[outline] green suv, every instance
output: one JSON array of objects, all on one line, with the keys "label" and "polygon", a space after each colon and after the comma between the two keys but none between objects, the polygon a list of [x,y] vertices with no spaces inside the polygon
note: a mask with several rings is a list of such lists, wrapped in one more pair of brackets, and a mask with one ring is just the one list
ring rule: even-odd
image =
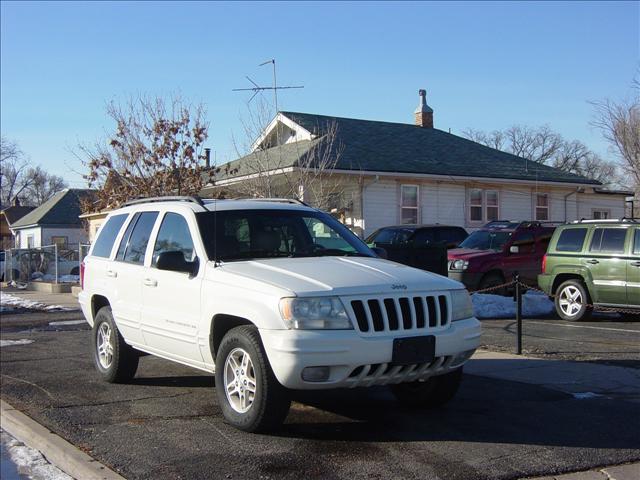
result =
[{"label": "green suv", "polygon": [[542,272],[538,277],[538,284],[546,293],[554,298],[557,313],[564,320],[575,321],[588,318],[591,313],[591,305],[617,307],[640,311],[640,224],[638,220],[624,219],[620,220],[584,220],[560,226],[555,230],[542,264]]}]

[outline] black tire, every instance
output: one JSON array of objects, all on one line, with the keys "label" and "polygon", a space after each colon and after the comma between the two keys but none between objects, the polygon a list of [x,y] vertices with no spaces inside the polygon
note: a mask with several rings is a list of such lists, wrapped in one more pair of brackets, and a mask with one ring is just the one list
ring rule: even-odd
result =
[{"label": "black tire", "polygon": [[418,381],[414,382],[397,384],[391,386],[391,390],[399,402],[405,405],[414,408],[434,408],[442,406],[449,402],[456,394],[459,388],[462,378],[463,368],[461,367],[451,372],[443,375],[434,376],[429,378],[423,382]]},{"label": "black tire", "polygon": [[[498,273],[487,273],[481,280],[479,285],[478,290],[482,290],[500,285],[505,283],[504,277]],[[497,295],[506,296],[507,292],[506,287],[501,287],[501,288],[494,290],[486,292],[485,293]]]},{"label": "black tire", "polygon": [[79,267],[73,267],[70,272],[70,275],[79,275]]},{"label": "black tire", "polygon": [[[287,390],[279,383],[274,374],[269,363],[257,329],[253,326],[243,325],[232,329],[225,335],[221,343],[216,356],[216,394],[225,419],[228,423],[241,430],[249,432],[264,432],[278,428],[283,422],[287,415],[291,401]],[[235,383],[239,389],[245,384],[248,377],[252,378],[254,390],[253,398],[248,390],[243,390],[250,403],[243,406],[239,391],[227,394],[227,379],[233,381],[225,372],[226,361],[231,356],[248,354],[252,367],[247,369],[245,378],[245,372],[241,370],[241,375]],[[248,408],[243,412],[237,409]],[[238,401],[234,398],[238,394]]]},{"label": "black tire", "polygon": [[[567,321],[583,321],[591,319],[592,309],[586,305],[591,303],[590,297],[587,289],[582,281],[578,279],[570,279],[560,284],[556,290],[554,302],[556,311],[560,318]],[[574,297],[571,295],[577,295]]]},{"label": "black tire", "polygon": [[[139,356],[136,350],[130,346],[126,344],[113,319],[113,315],[109,306],[105,306],[100,309],[96,315],[92,331],[93,347],[93,355],[95,366],[103,380],[110,383],[123,383],[129,381],[134,377],[138,367],[139,360]],[[110,361],[108,356],[101,356],[99,353],[105,349],[99,348],[99,344],[104,345],[105,336],[107,332],[110,339],[111,350]]]}]

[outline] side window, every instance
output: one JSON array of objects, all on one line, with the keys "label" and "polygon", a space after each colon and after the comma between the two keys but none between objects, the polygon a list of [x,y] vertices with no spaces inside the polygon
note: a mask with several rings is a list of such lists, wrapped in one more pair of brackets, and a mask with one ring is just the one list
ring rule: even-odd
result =
[{"label": "side window", "polygon": [[433,229],[422,229],[417,232],[413,237],[412,241],[413,245],[418,247],[433,243],[436,239],[435,233]]},{"label": "side window", "polygon": [[153,226],[158,215],[158,212],[143,212],[138,214],[130,223],[121,242],[118,252],[117,259],[130,263],[139,264],[143,264],[146,249]]},{"label": "side window", "polygon": [[512,246],[518,246],[519,250],[519,253],[533,253],[535,250],[535,240],[534,235],[530,232],[521,232],[516,234],[512,242]]},{"label": "side window", "polygon": [[597,228],[594,232],[590,248],[590,251],[594,252],[613,253],[624,253],[624,244],[627,230],[620,228]]},{"label": "side window", "polygon": [[563,252],[561,251],[570,252],[578,252],[582,250],[587,231],[587,228],[567,228],[561,232],[556,244],[556,251]]},{"label": "side window", "polygon": [[636,255],[640,255],[640,228],[636,228],[638,229],[635,229],[634,237],[634,241],[633,254]]},{"label": "side window", "polygon": [[186,219],[181,215],[173,213],[167,213],[163,219],[158,234],[154,248],[152,262],[152,266],[156,266],[157,260],[160,253],[171,251],[181,251],[186,261],[193,261],[195,257],[194,245],[192,239]]},{"label": "side window", "polygon": [[92,256],[107,258],[109,257],[116,238],[127,217],[127,214],[123,214],[119,215],[115,215],[110,218],[101,230],[95,243],[92,252]]}]

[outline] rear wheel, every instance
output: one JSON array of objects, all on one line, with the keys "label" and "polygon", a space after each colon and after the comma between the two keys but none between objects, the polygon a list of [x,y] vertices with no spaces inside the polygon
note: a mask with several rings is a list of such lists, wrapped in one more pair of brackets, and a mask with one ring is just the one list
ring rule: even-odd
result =
[{"label": "rear wheel", "polygon": [[415,408],[432,408],[441,406],[449,402],[456,394],[459,388],[462,378],[463,368],[461,367],[451,372],[443,375],[430,377],[425,381],[418,381],[414,382],[397,384],[391,386],[391,391],[402,404]]},{"label": "rear wheel", "polygon": [[257,330],[254,326],[244,325],[232,329],[224,336],[216,356],[216,394],[224,416],[227,422],[239,429],[250,432],[268,431],[281,425],[289,411],[290,399],[287,391],[276,379],[269,363]]},{"label": "rear wheel", "polygon": [[563,320],[574,321],[586,320],[590,318],[592,312],[590,307],[588,307],[589,301],[589,295],[583,283],[577,279],[570,279],[561,284],[556,291],[555,302],[556,312]]},{"label": "rear wheel", "polygon": [[93,353],[95,365],[102,379],[110,383],[121,383],[131,380],[136,373],[139,361],[139,356],[136,350],[126,344],[114,321],[110,306],[105,306],[100,309],[96,315],[92,331],[93,335]]}]

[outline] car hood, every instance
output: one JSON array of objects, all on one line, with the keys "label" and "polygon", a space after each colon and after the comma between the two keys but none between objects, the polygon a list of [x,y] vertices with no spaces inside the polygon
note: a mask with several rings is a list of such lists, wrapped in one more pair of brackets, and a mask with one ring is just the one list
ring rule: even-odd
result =
[{"label": "car hood", "polygon": [[330,294],[341,295],[392,293],[432,290],[444,290],[464,288],[461,283],[436,274],[378,258],[368,257],[311,257],[307,258],[290,258],[229,262],[223,264],[220,268],[228,274],[236,275],[255,281],[263,282],[298,295]]},{"label": "car hood", "polygon": [[501,252],[497,252],[493,250],[482,250],[459,248],[448,250],[448,260],[472,260],[478,258],[486,259],[489,258],[501,256]]}]

